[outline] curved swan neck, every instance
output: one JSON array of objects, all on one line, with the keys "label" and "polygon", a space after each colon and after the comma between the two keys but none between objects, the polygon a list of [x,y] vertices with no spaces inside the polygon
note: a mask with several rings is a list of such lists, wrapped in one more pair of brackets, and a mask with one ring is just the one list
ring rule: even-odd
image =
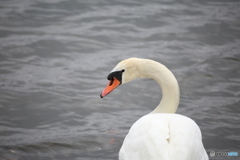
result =
[{"label": "curved swan neck", "polygon": [[155,61],[151,60],[141,60],[139,67],[142,77],[151,78],[158,82],[162,91],[162,98],[159,104],[151,113],[175,113],[178,107],[179,103],[179,99],[180,93],[178,83],[175,77],[170,70],[163,65]]}]

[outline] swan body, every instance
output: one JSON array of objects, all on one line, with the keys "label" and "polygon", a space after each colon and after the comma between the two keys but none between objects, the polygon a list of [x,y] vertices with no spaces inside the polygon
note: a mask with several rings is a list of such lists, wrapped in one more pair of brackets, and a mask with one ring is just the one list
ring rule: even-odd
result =
[{"label": "swan body", "polygon": [[191,119],[183,115],[175,114],[178,107],[180,94],[179,90],[178,83],[172,72],[163,65],[153,60],[136,58],[129,58],[119,63],[111,72],[108,77],[109,83],[100,95],[102,98],[111,92],[121,84],[129,82],[137,78],[151,78],[158,82],[162,91],[162,98],[158,106],[150,113],[142,117],[132,125],[132,126],[124,141],[119,153],[119,160],[208,160],[208,157],[203,145],[202,140],[201,132],[197,124]]}]

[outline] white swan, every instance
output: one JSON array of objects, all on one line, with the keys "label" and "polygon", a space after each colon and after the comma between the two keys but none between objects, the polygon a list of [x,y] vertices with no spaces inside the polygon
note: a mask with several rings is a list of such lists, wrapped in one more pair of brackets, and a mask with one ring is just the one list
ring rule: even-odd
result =
[{"label": "white swan", "polygon": [[108,76],[109,83],[100,95],[102,98],[108,94],[122,83],[126,83],[137,78],[151,78],[158,82],[162,90],[162,99],[157,107],[151,113],[144,116],[134,123],[126,137],[120,150],[119,155],[119,160],[208,160],[207,154],[202,143],[201,131],[195,122],[191,119],[185,116],[177,114],[174,114],[178,108],[179,100],[179,88],[178,83],[172,72],[163,65],[153,60],[136,58],[129,58],[119,63],[111,72]]}]

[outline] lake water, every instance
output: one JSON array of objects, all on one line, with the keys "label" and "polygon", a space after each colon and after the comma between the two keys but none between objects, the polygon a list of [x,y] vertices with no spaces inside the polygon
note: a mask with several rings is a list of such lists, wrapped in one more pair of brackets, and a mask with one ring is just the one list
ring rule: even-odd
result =
[{"label": "lake water", "polygon": [[[86,0],[21,0],[23,1],[9,0],[0,2],[0,160],[98,160],[117,159],[119,150],[126,135],[132,124],[142,116],[152,111],[159,103],[161,96],[161,92],[155,81],[147,79],[138,80],[121,86],[103,100],[98,96],[108,82],[106,78],[108,74],[119,61],[131,57],[149,58],[160,62],[167,66],[175,75],[178,80],[181,92],[181,100],[177,113],[187,116],[195,120],[201,129],[204,145],[209,155],[209,151],[222,152],[240,152],[240,2],[232,0],[227,1],[221,0],[183,0],[179,1],[175,0]],[[211,159],[239,159],[239,157],[224,157],[216,156]]]}]

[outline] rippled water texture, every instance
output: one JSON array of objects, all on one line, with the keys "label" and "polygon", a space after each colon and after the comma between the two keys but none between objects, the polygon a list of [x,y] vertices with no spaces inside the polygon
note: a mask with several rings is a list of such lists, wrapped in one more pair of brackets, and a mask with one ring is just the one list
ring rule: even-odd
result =
[{"label": "rippled water texture", "polygon": [[[240,3],[236,1],[197,0],[193,1],[149,0],[89,0],[85,1],[75,0],[7,0],[0,3],[0,160],[74,160],[117,159],[122,142],[130,127],[137,119],[153,110],[161,98],[161,92],[155,81],[145,79],[136,81],[121,86],[103,100],[98,96],[107,83],[107,75],[118,62],[129,57],[139,57],[153,59],[166,65],[175,75],[178,79],[181,91],[181,101],[177,113],[185,115],[195,120],[200,127],[202,132],[204,145],[208,152],[213,151],[237,151],[240,155],[240,26]],[[239,157],[215,157],[212,159],[239,159]]]}]

